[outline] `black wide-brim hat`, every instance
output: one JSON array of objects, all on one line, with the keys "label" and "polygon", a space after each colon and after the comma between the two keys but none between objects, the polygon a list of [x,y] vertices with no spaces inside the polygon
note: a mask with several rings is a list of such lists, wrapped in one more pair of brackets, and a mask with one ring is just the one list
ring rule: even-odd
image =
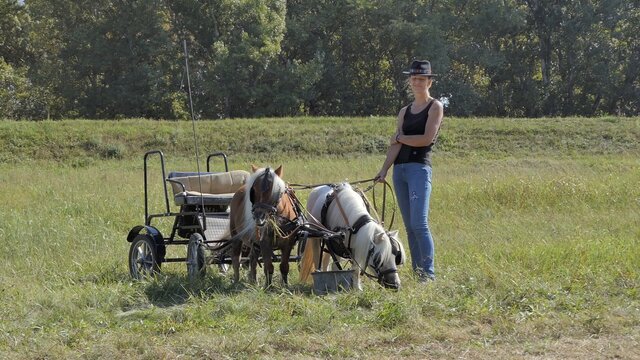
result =
[{"label": "black wide-brim hat", "polygon": [[431,73],[431,66],[429,61],[425,60],[414,60],[411,65],[409,70],[403,72],[402,74],[411,75],[434,77],[439,75]]}]

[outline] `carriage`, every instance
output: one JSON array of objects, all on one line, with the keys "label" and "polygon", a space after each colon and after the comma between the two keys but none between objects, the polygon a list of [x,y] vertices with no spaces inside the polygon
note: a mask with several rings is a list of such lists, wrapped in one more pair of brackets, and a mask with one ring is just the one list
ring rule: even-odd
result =
[{"label": "carriage", "polygon": [[[250,174],[244,170],[229,170],[227,154],[220,152],[210,153],[206,158],[206,172],[194,172],[172,171],[167,174],[164,153],[159,150],[151,150],[144,154],[144,184],[145,220],[144,225],[136,225],[128,233],[127,240],[130,244],[128,264],[131,276],[135,279],[140,279],[159,272],[163,263],[186,263],[188,276],[192,279],[203,276],[209,265],[216,265],[221,272],[226,272],[231,264],[229,222],[229,208],[234,194],[245,182]],[[165,212],[150,213],[149,161],[154,155],[159,158],[161,169]],[[186,246],[186,254],[182,257],[167,257],[167,248],[171,246]],[[164,218],[173,219],[168,236],[164,235],[155,221]],[[295,243],[303,243],[310,233],[301,227],[296,229]],[[224,171],[212,171],[211,164],[215,157],[224,160]],[[287,261],[299,261],[302,244]],[[281,255],[276,252],[271,259],[272,263],[282,261]],[[172,211],[169,190],[173,195],[174,209],[179,206],[179,212]],[[302,226],[306,222],[302,217],[299,222]],[[240,260],[245,264],[249,259],[245,257]],[[317,232],[310,231],[317,236]]]},{"label": "carriage", "polygon": [[[144,154],[144,178],[145,224],[133,227],[126,238],[131,244],[129,254],[129,268],[132,278],[139,279],[159,272],[162,263],[175,262],[186,263],[189,279],[195,279],[204,275],[209,265],[217,265],[222,272],[226,272],[230,265],[234,264],[234,280],[238,281],[238,263],[250,263],[254,281],[256,263],[264,263],[267,286],[270,285],[274,262],[280,262],[280,269],[285,285],[287,280],[288,263],[300,261],[303,250],[308,238],[322,241],[320,248],[328,250],[335,259],[329,244],[343,244],[349,231],[355,233],[347,221],[341,231],[327,229],[316,221],[307,221],[307,215],[291,187],[285,185],[275,197],[276,203],[258,202],[254,197],[275,179],[279,181],[278,170],[262,169],[259,175],[254,168],[252,174],[243,170],[229,170],[227,156],[221,152],[208,154],[206,172],[166,172],[164,154],[157,149]],[[232,241],[236,227],[233,223],[236,215],[253,222],[257,211],[271,213],[267,216],[278,221],[270,235],[286,242],[285,246],[277,246],[278,253],[273,251],[271,241],[267,241],[263,235],[256,236],[260,241],[249,244],[249,249],[243,246],[242,258],[237,250],[239,241]],[[150,214],[149,209],[149,190],[148,167],[149,157],[158,155],[162,172],[165,212]],[[152,222],[159,218],[171,218],[174,222],[167,237]],[[186,257],[167,257],[167,246],[186,245]],[[211,171],[210,162],[217,157],[224,159],[224,171],[216,172]],[[293,210],[293,216],[285,217],[278,210],[285,200]],[[376,244],[367,247],[368,255],[360,261],[366,265],[361,268],[363,273],[367,265],[374,266],[369,261]],[[174,205],[179,207],[179,212],[172,212],[169,203],[169,187],[172,191]],[[249,211],[233,211],[234,206],[238,207],[239,201],[244,201]],[[263,227],[254,225],[253,231],[262,233]],[[317,258],[313,262],[320,270],[320,264]],[[297,250],[293,256],[290,251],[295,246]],[[378,280],[383,279],[377,268]],[[367,220],[371,218],[367,208],[366,213]],[[376,223],[379,231],[385,230]],[[269,199],[270,194],[265,193],[265,199]],[[358,194],[358,202],[363,201]],[[249,191],[252,198],[249,203]],[[274,191],[269,187],[268,192]]]},{"label": "carriage", "polygon": [[[162,151],[152,150],[144,154],[144,180],[145,224],[132,227],[128,234],[127,241],[131,243],[129,254],[129,268],[131,276],[136,280],[159,271],[163,263],[179,262],[186,263],[190,275],[204,272],[207,264],[216,264],[222,271],[226,271],[230,262],[224,253],[229,241],[227,232],[229,220],[228,207],[234,193],[241,186],[248,175],[248,171],[238,170],[229,171],[227,155],[221,152],[208,154],[206,172],[166,172],[164,155]],[[149,206],[150,197],[149,190],[149,161],[154,154],[159,157],[161,168],[165,211],[160,213],[150,213]],[[168,236],[163,235],[154,221],[162,218],[173,218],[172,226]],[[167,246],[186,246],[187,250],[186,257],[167,257]],[[220,157],[224,162],[224,171],[211,171],[211,160]],[[172,211],[169,198],[169,188],[172,192],[174,207],[180,207],[178,212]],[[214,256],[204,256],[208,249]]]}]

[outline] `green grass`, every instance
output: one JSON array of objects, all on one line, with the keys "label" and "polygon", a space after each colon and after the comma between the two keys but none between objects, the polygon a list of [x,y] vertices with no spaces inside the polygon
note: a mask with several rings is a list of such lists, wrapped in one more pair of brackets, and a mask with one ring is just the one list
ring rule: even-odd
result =
[{"label": "green grass", "polygon": [[[212,267],[203,282],[190,284],[183,264],[164,264],[163,275],[152,281],[133,282],[127,270],[128,244],[125,239],[130,228],[143,222],[142,155],[147,146],[136,147],[136,141],[159,130],[158,145],[167,139],[173,126],[185,135],[180,141],[189,142],[188,123],[141,121],[103,122],[0,123],[0,135],[14,144],[24,135],[21,147],[1,142],[0,187],[0,353],[1,358],[319,358],[515,358],[638,358],[640,319],[640,212],[638,119],[548,119],[527,121],[502,119],[452,120],[442,132],[449,143],[434,155],[434,185],[430,220],[436,243],[437,282],[425,286],[414,281],[407,266],[399,271],[404,286],[400,292],[382,291],[373,281],[365,280],[365,290],[322,297],[311,295],[309,285],[298,283],[294,269],[291,288],[267,291],[245,283],[236,286]],[[284,165],[286,181],[310,183],[372,178],[384,158],[380,151],[367,154],[353,150],[338,155],[325,150],[318,157],[301,150],[301,160],[269,150],[252,155],[248,149],[230,155],[230,167],[248,169],[249,165]],[[224,134],[238,133],[245,139],[289,126],[292,135],[312,127],[332,129],[360,127],[362,135],[372,131],[367,120],[309,119],[288,121],[278,120],[270,127],[249,119],[224,123]],[[117,143],[124,149],[122,158],[103,157],[86,150],[73,150],[73,137],[92,136],[100,144]],[[193,170],[187,145],[164,148],[169,170]],[[150,167],[153,194],[161,192],[158,162],[155,158]],[[538,140],[549,145],[541,149],[529,144],[544,133],[551,134]],[[163,201],[156,195],[151,202],[154,210],[162,211]],[[607,146],[593,140],[614,133]],[[328,147],[331,141],[319,136],[316,147]],[[211,131],[217,122],[201,123]],[[174,248],[173,253],[182,255],[185,248]],[[50,156],[57,145],[60,156]],[[210,143],[202,148],[218,150]]]},{"label": "green grass", "polygon": [[[0,121],[0,163],[16,163],[35,160],[51,160],[74,166],[86,166],[105,159],[139,159],[146,150],[161,149],[174,157],[193,158],[194,140],[191,121],[153,121],[138,119],[115,121],[70,120],[64,121],[22,122]],[[640,140],[640,118],[610,118],[501,119],[491,118],[471,119],[445,118],[440,134],[438,151],[464,157],[501,158],[512,156],[525,157],[533,155],[556,157],[637,153]],[[197,121],[197,138],[200,152],[224,150],[238,158],[253,159],[273,159],[276,153],[298,158],[314,158],[318,156],[339,157],[367,154],[384,154],[389,139],[394,130],[395,120],[387,117],[365,118],[292,118],[258,120],[244,119]]]}]

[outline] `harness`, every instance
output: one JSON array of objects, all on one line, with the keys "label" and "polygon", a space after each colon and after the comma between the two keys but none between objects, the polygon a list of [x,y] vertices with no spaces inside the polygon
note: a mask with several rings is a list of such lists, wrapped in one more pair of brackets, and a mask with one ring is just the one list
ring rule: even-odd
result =
[{"label": "harness", "polygon": [[[276,206],[271,214],[270,214],[275,222],[273,229],[279,238],[292,240],[299,241],[299,234],[298,230],[303,227],[306,222],[306,219],[302,210],[302,206],[293,189],[287,187],[285,192],[288,196],[289,201],[293,207],[295,217],[291,219],[278,213]],[[274,241],[274,246],[276,245]]]},{"label": "harness", "polygon": [[[342,270],[337,257],[347,258],[354,261],[351,249],[351,241],[353,234],[357,234],[360,229],[370,222],[376,222],[376,220],[367,213],[359,217],[353,224],[344,229],[337,228],[332,231],[339,231],[341,230],[348,231],[349,234],[346,243],[344,238],[340,239],[332,237],[323,242],[326,246],[327,250],[322,250],[329,253],[337,267]],[[377,276],[367,273],[366,270],[370,260],[374,253],[374,246],[372,245],[368,251],[364,266],[356,263],[360,270],[360,274],[382,282],[383,277],[388,274],[397,272],[397,268],[391,268],[384,271],[380,271],[379,261],[374,261],[374,265],[371,265],[377,273]],[[337,197],[339,190],[336,186],[333,186],[333,191],[327,195],[321,211],[321,224],[328,228],[327,217],[327,212],[334,200],[346,223],[348,224],[348,218]],[[365,201],[368,210],[368,203]]]},{"label": "harness", "polygon": [[285,191],[293,207],[296,216],[294,219],[290,219],[284,216],[275,213],[277,217],[277,224],[282,236],[283,237],[287,237],[293,234],[300,227],[304,224],[306,220],[304,217],[303,212],[301,208],[301,204],[292,188],[287,188]]},{"label": "harness", "polygon": [[[270,203],[260,202],[253,202],[253,189],[250,190],[250,199],[253,204],[251,211],[255,218],[255,210],[263,210],[271,220],[275,221],[273,225],[274,234],[284,239],[289,239],[293,236],[297,235],[297,231],[305,221],[300,202],[297,198],[294,191],[290,187],[286,187],[284,191],[275,198],[270,199]],[[295,214],[295,218],[291,219],[278,213],[278,207],[283,198],[283,194],[287,194]],[[274,181],[271,169],[267,168],[260,183],[260,189],[272,189]],[[260,238],[260,229],[256,226],[256,238]],[[275,246],[275,235],[272,240]],[[294,240],[297,241],[296,237]]]}]

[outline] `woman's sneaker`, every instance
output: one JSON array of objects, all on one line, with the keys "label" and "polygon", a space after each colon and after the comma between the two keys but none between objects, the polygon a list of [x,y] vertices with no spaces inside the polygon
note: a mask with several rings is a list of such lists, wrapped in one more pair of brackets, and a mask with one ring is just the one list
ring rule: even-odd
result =
[{"label": "woman's sneaker", "polygon": [[435,277],[434,275],[430,275],[426,273],[420,269],[417,269],[415,272],[417,279],[419,283],[426,283],[430,282],[435,281]]}]

